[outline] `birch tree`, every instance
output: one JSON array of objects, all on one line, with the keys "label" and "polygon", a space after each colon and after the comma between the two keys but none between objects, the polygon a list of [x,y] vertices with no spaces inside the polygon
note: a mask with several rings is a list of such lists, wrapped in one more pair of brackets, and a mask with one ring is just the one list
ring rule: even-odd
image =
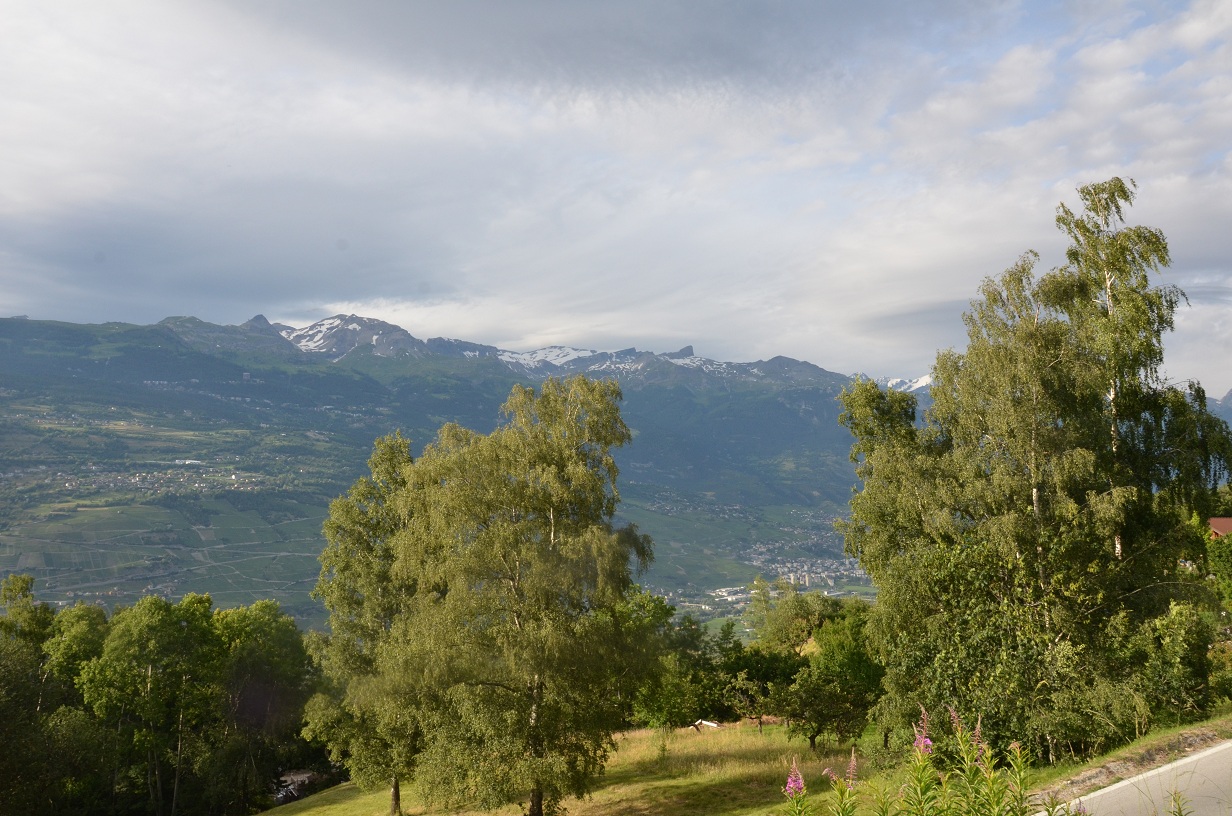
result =
[{"label": "birch tree", "polygon": [[[852,499],[850,519],[843,527],[849,552],[858,557],[880,590],[869,628],[887,668],[881,714],[907,722],[921,703],[934,710],[953,704],[969,720],[982,716],[986,735],[1003,740],[1032,736],[1046,756],[1063,746],[1090,746],[1090,712],[1097,709],[1122,738],[1131,738],[1147,719],[1182,716],[1158,701],[1140,669],[1162,645],[1146,633],[1168,629],[1155,621],[1186,616],[1174,606],[1203,601],[1202,581],[1191,578],[1182,561],[1201,557],[1204,544],[1189,520],[1209,512],[1232,459],[1227,425],[1208,412],[1201,386],[1178,387],[1163,381],[1163,338],[1184,295],[1174,286],[1154,286],[1151,276],[1168,262],[1167,242],[1155,228],[1123,226],[1124,209],[1133,199],[1133,183],[1115,179],[1079,189],[1082,213],[1059,207],[1057,224],[1072,240],[1065,265],[1040,276],[1031,252],[998,278],[986,280],[966,316],[967,348],[939,353],[933,372],[932,405],[917,424],[914,399],[860,381],[843,395],[843,420],[856,438],[852,454],[862,486]],[[1186,671],[1186,699],[1201,709],[1201,672]]]},{"label": "birch tree", "polygon": [[[619,498],[612,450],[631,439],[620,415],[618,385],[578,378],[546,381],[539,390],[517,386],[503,407],[506,422],[486,436],[450,423],[412,464],[407,455],[375,503],[337,505],[356,535],[355,552],[373,562],[364,569],[381,576],[356,596],[345,588],[349,568],[330,560],[319,591],[334,611],[361,599],[345,623],[359,633],[360,650],[351,654],[377,704],[364,710],[375,719],[412,711],[423,742],[409,759],[421,794],[433,801],[490,808],[521,799],[532,816],[555,812],[564,796],[585,794],[603,767],[646,664],[635,638],[644,618],[627,600],[633,587],[631,567],[649,563],[652,543],[632,527],[616,529],[611,522]],[[372,727],[352,721],[354,735],[373,735]]]}]

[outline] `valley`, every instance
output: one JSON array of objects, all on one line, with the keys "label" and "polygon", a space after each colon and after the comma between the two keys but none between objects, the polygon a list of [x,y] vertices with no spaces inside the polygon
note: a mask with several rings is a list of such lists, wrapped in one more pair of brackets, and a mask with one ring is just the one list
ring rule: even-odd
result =
[{"label": "valley", "polygon": [[375,438],[401,429],[418,451],[446,421],[487,433],[500,420],[499,407],[513,385],[578,373],[619,379],[625,396],[621,411],[635,438],[618,455],[622,501],[617,518],[636,524],[656,540],[656,560],[641,582],[702,619],[733,614],[740,602],[713,594],[764,577],[792,576],[835,592],[871,591],[845,560],[832,522],[843,512],[854,478],[835,397],[851,378],[785,357],[753,363],[724,363],[697,357],[690,347],[666,354],[555,349],[523,355],[440,337],[422,342],[398,327],[354,316],[341,316],[302,330],[276,326],[259,317],[241,326],[217,326],[190,318],[170,318],[155,326],[81,325],[20,319],[0,319],[0,573],[23,572],[35,576],[40,597],[62,604],[83,600],[126,605],[151,592],[175,599],[187,592],[209,592],[221,607],[274,598],[308,627],[322,622],[322,610],[312,598],[328,505],[362,474]]}]

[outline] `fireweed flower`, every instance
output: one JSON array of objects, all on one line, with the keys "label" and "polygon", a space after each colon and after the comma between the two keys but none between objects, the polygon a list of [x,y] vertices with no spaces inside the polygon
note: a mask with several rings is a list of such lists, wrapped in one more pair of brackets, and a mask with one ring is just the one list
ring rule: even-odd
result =
[{"label": "fireweed flower", "polygon": [[856,785],[857,763],[855,748],[853,747],[850,760],[847,769],[845,781],[848,790],[854,790]]},{"label": "fireweed flower", "polygon": [[825,768],[822,773],[830,780],[832,786],[836,789],[841,785],[849,791],[854,790],[856,786],[856,782],[857,764],[854,750],[853,748],[852,758],[848,765],[845,777],[841,777],[829,767]]},{"label": "fireweed flower", "polygon": [[790,816],[808,816],[811,811],[804,782],[798,768],[797,762],[795,757],[783,792],[787,799],[786,813]]},{"label": "fireweed flower", "polygon": [[799,796],[804,796],[806,793],[804,781],[799,771],[797,761],[793,757],[793,762],[792,767],[787,779],[786,786],[782,791],[789,799],[793,799]]},{"label": "fireweed flower", "polygon": [[[916,750],[925,755],[932,753],[932,742],[927,736],[929,723],[927,710],[921,704],[921,717],[918,725],[914,727],[916,737],[913,745]],[[953,708],[951,712],[953,715]]]}]

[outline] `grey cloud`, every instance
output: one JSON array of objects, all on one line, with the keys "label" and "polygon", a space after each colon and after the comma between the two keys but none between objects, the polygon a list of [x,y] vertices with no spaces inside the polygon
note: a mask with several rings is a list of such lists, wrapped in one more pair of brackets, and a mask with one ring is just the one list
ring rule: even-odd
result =
[{"label": "grey cloud", "polygon": [[[240,184],[154,206],[138,201],[138,197],[62,210],[53,218],[9,218],[0,223],[0,244],[31,268],[40,268],[46,285],[39,299],[58,291],[57,298],[29,307],[42,314],[54,304],[64,319],[88,319],[106,310],[105,318],[154,323],[171,311],[198,310],[198,317],[220,321],[246,320],[246,312],[308,297],[318,302],[345,297],[368,298],[399,293],[446,292],[453,288],[451,251],[440,239],[441,224],[402,210],[395,201],[376,217],[369,209],[374,202],[361,192],[284,180],[264,185]],[[63,298],[76,289],[82,294]]]},{"label": "grey cloud", "polygon": [[[1132,111],[1073,93],[1079,49],[1121,37],[1138,25],[1117,0],[1065,4],[946,2],[563,2],[325,2],[191,0],[157,7],[166,29],[127,30],[112,12],[89,3],[27,26],[64,50],[0,48],[0,77],[11,89],[1,98],[0,293],[11,311],[64,319],[152,321],[185,311],[215,322],[241,322],[256,312],[308,322],[341,303],[377,317],[411,315],[410,331],[520,346],[545,341],[599,348],[632,344],[664,351],[692,343],[702,353],[742,360],[784,353],[836,369],[907,375],[926,371],[937,348],[965,342],[960,316],[984,275],[996,274],[1030,246],[1042,251],[1044,269],[1061,260],[1050,213],[1060,197],[1074,205],[1073,186],[1121,172],[1142,184],[1132,220],[1162,227],[1172,241],[1178,279],[1196,303],[1226,303],[1229,179],[1227,114],[1218,103],[1221,51],[1209,47],[1164,80],[1135,66],[1103,68],[1100,77],[1130,83]],[[1162,5],[1145,22],[1177,16]],[[1151,121],[1156,102],[1169,118]]]},{"label": "grey cloud", "polygon": [[514,82],[533,86],[611,88],[695,84],[790,86],[819,75],[841,76],[846,59],[886,57],[878,45],[902,37],[968,43],[1006,25],[1010,18],[997,12],[1018,5],[1010,2],[991,4],[974,0],[924,0],[906,5],[888,0],[863,3],[781,1],[765,3],[643,0],[541,0],[513,3],[500,0],[451,0],[447,2],[355,2],[346,4],[278,0],[262,3],[232,2],[228,5],[273,27],[293,31],[326,46],[402,69],[455,81]]},{"label": "grey cloud", "polygon": [[873,313],[862,317],[855,323],[861,335],[875,338],[874,342],[881,347],[897,347],[903,350],[903,356],[918,358],[923,355],[930,365],[936,349],[965,346],[966,336],[961,317],[970,307],[970,300],[956,300],[950,299],[922,303],[906,308],[891,310],[872,309]]}]

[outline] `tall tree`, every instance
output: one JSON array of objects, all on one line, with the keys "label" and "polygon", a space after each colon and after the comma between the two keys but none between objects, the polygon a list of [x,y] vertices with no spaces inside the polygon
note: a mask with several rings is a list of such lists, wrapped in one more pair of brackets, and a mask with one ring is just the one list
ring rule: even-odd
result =
[{"label": "tall tree", "polygon": [[[605,762],[616,729],[641,679],[634,633],[644,628],[644,617],[624,601],[632,588],[631,562],[648,563],[651,542],[632,528],[615,529],[611,521],[618,499],[613,449],[631,438],[619,414],[617,384],[579,378],[547,381],[539,391],[516,386],[503,408],[507,421],[488,436],[447,424],[414,464],[406,456],[396,476],[404,482],[383,495],[371,530],[362,531],[363,507],[353,525],[368,552],[376,552],[397,594],[393,607],[375,615],[380,622],[355,665],[370,664],[369,684],[378,700],[415,701],[425,747],[414,759],[416,780],[428,798],[491,807],[525,796],[531,816],[553,812],[564,795],[585,793]],[[322,575],[327,603],[336,577]],[[394,710],[381,704],[368,711],[389,713]],[[391,529],[380,527],[387,507]]]},{"label": "tall tree", "polygon": [[41,657],[37,646],[18,636],[16,627],[0,627],[0,737],[5,747],[0,754],[0,813],[36,812],[49,758],[45,756],[38,707],[41,690]]},{"label": "tall tree", "polygon": [[817,738],[832,733],[840,742],[858,737],[867,724],[869,712],[880,695],[883,671],[869,653],[864,630],[869,605],[854,599],[843,605],[842,614],[828,618],[814,631],[808,652],[808,664],[798,671],[790,681],[771,685],[770,708],[786,720],[789,736],[801,735],[809,740],[810,750],[817,751]]},{"label": "tall tree", "polygon": [[48,604],[34,601],[33,592],[33,577],[25,574],[10,574],[0,585],[0,607],[4,608],[5,614],[0,617],[0,636],[15,638],[36,646],[41,645],[49,634],[55,615],[54,611]]},{"label": "tall tree", "polygon": [[397,504],[407,485],[407,469],[413,464],[409,440],[398,433],[378,439],[368,463],[370,475],[358,479],[346,495],[332,501],[324,529],[327,544],[321,556],[322,571],[313,594],[327,606],[330,634],[309,639],[311,651],[324,676],[324,688],[308,702],[305,735],[327,745],[335,760],[345,763],[353,778],[367,786],[388,782],[391,790],[390,814],[400,813],[400,783],[411,776],[420,741],[418,721],[409,713],[417,701],[397,678],[383,677],[384,668],[378,661],[379,650],[389,639],[391,627],[416,593],[416,580],[393,572],[395,536],[408,525],[406,514]]},{"label": "tall tree", "polygon": [[[932,405],[917,425],[914,399],[860,381],[843,395],[843,421],[857,438],[852,452],[862,484],[844,528],[847,544],[880,588],[869,628],[888,670],[881,711],[904,722],[924,706],[956,705],[967,718],[982,716],[986,734],[1004,740],[1029,734],[1046,753],[1061,745],[1092,746],[1081,712],[1119,697],[1118,734],[1130,738],[1141,723],[1139,702],[1152,699],[1140,649],[1160,646],[1143,632],[1169,630],[1162,618],[1186,614],[1172,605],[1199,597],[1202,589],[1180,567],[1181,558],[1201,556],[1203,543],[1188,520],[1212,508],[1215,488],[1227,475],[1232,452],[1227,426],[1207,412],[1202,388],[1176,389],[1161,378],[1162,339],[1183,296],[1177,288],[1152,286],[1149,275],[1168,263],[1167,243],[1157,229],[1122,226],[1123,209],[1133,200],[1133,184],[1114,179],[1078,190],[1085,209],[1076,215],[1062,204],[1056,221],[1073,241],[1064,266],[1038,277],[1031,252],[997,279],[986,280],[966,316],[968,348],[940,353],[933,371]],[[1192,664],[1177,676],[1180,684],[1203,684]],[[1165,718],[1179,715],[1158,701],[1150,715]],[[1186,699],[1201,701],[1195,686]]]}]

